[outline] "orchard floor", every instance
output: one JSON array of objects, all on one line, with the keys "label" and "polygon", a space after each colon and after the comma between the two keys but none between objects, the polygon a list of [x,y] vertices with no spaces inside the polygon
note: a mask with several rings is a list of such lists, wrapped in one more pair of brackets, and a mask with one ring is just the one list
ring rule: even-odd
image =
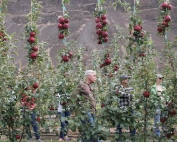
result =
[{"label": "orchard floor", "polygon": [[[43,133],[45,132],[41,133],[41,138],[43,141],[44,142],[58,142],[58,138],[59,139],[57,135],[54,133]],[[68,136],[73,140],[70,142],[77,142],[77,139],[79,135],[79,133],[75,132],[73,132],[69,131]],[[159,140],[153,141],[151,137],[148,138],[148,141],[145,142],[177,142],[177,135],[175,135],[174,137],[173,135],[173,140],[157,141]],[[2,136],[0,140],[0,142],[11,142],[4,136]],[[111,135],[114,135],[115,131],[115,128],[112,128],[110,129]],[[123,142],[144,142],[141,140],[142,141],[137,140],[139,141],[134,140],[136,141],[134,141],[128,140]],[[100,141],[103,142],[111,142],[111,138],[112,140],[111,136],[110,139],[105,141]],[[125,131],[125,133],[123,134],[127,135],[128,138],[129,134],[129,133]],[[33,138],[33,142],[36,142],[34,136]],[[24,139],[20,142],[26,142],[26,140]]]}]

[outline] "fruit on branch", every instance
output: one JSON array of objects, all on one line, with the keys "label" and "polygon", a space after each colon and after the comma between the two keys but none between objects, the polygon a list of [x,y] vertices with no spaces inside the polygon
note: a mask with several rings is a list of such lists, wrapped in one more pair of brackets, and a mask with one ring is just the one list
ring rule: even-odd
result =
[{"label": "fruit on branch", "polygon": [[170,22],[171,20],[171,19],[170,15],[166,15],[164,18],[165,23],[166,22]]},{"label": "fruit on branch", "polygon": [[165,116],[164,118],[163,116],[161,119],[160,117],[160,122],[164,123],[166,120]]},{"label": "fruit on branch", "polygon": [[33,83],[33,88],[35,89],[39,87],[39,84],[35,83],[34,85]]},{"label": "fruit on branch", "polygon": [[107,31],[103,31],[102,34],[103,39],[104,38],[108,37],[108,32]]},{"label": "fruit on branch", "polygon": [[36,52],[32,52],[30,55],[31,60],[32,59],[36,59],[37,57],[37,53]]},{"label": "fruit on branch", "polygon": [[62,59],[64,62],[68,62],[69,61],[69,57],[67,55],[63,55],[62,58]]},{"label": "fruit on branch", "polygon": [[150,94],[150,92],[149,91],[145,91],[144,90],[143,95],[145,98],[149,98]]},{"label": "fruit on branch", "polygon": [[171,10],[172,9],[172,5],[168,4],[168,10]]},{"label": "fruit on branch", "polygon": [[30,44],[35,43],[35,38],[34,37],[30,37],[28,40],[28,42],[32,43]]},{"label": "fruit on branch", "polygon": [[101,23],[97,23],[96,26],[97,29],[101,29],[102,28],[102,24]]},{"label": "fruit on branch", "polygon": [[114,71],[118,71],[119,68],[118,65],[115,65],[114,67]]},{"label": "fruit on branch", "polygon": [[30,37],[35,37],[36,33],[33,31],[31,32],[30,33]]},{"label": "fruit on branch", "polygon": [[64,34],[60,33],[58,36],[59,39],[64,39]]},{"label": "fruit on branch", "polygon": [[99,29],[97,30],[96,31],[97,36],[98,35],[102,35],[102,31]]},{"label": "fruit on branch", "polygon": [[66,102],[62,102],[61,105],[64,106],[66,105]]},{"label": "fruit on branch", "polygon": [[165,30],[161,27],[158,27],[157,30],[160,34],[161,33]]},{"label": "fruit on branch", "polygon": [[171,133],[167,133],[165,136],[167,137],[165,138],[169,138],[167,139],[171,138]]},{"label": "fruit on branch", "polygon": [[140,32],[142,30],[142,26],[138,25],[137,25],[135,26],[134,27],[134,31]]},{"label": "fruit on branch", "polygon": [[104,63],[100,65],[100,68],[104,67],[106,65]]},{"label": "fruit on branch", "polygon": [[105,42],[105,44],[108,40],[108,37],[104,37],[106,38],[103,38],[103,42]]},{"label": "fruit on branch", "polygon": [[101,105],[101,108],[105,107],[105,104],[103,102]]},{"label": "fruit on branch", "polygon": [[17,134],[15,137],[17,138],[15,139],[20,139],[20,135]]},{"label": "fruit on branch", "polygon": [[40,122],[41,120],[40,116],[39,118],[38,116],[36,119],[37,122]]},{"label": "fruit on branch", "polygon": [[112,61],[110,57],[109,57],[105,59],[104,64],[106,65],[110,65]]},{"label": "fruit on branch", "polygon": [[34,52],[37,52],[38,50],[38,48],[39,47],[35,46],[31,48]]},{"label": "fruit on branch", "polygon": [[106,43],[108,40],[108,35],[107,28],[108,30],[107,24],[107,20],[106,20],[107,18],[105,12],[106,11],[102,12],[104,11],[94,11],[98,14],[95,14],[96,31],[97,36],[98,35],[97,39],[98,39],[97,45],[98,44]]},{"label": "fruit on branch", "polygon": [[62,17],[59,18],[59,23],[62,24],[66,23],[65,22],[65,19]]},{"label": "fruit on branch", "polygon": [[69,23],[69,19],[67,18],[65,18],[64,21],[65,23]]},{"label": "fruit on branch", "polygon": [[72,58],[73,54],[72,52],[67,53],[69,54],[69,58]]},{"label": "fruit on branch", "polygon": [[69,28],[69,24],[68,23],[64,23],[63,25],[63,29],[68,29]]},{"label": "fruit on branch", "polygon": [[172,109],[168,111],[168,114],[172,116],[174,116],[176,114],[176,110],[174,109]]},{"label": "fruit on branch", "polygon": [[69,19],[65,17],[60,17],[59,19],[59,23],[57,27],[58,27],[58,38],[60,39],[64,39],[64,37],[66,37],[69,33],[69,28],[68,30],[69,26]]},{"label": "fruit on branch", "polygon": [[50,106],[52,107],[49,107],[50,110],[54,110],[54,107]]},{"label": "fruit on branch", "polygon": [[167,2],[163,2],[162,4],[161,2],[161,8],[164,9],[168,8],[168,3]]},{"label": "fruit on branch", "polygon": [[101,22],[101,20],[98,16],[96,19],[95,17],[95,23],[97,23]]},{"label": "fruit on branch", "polygon": [[63,25],[59,23],[58,26],[59,29],[62,29],[63,27]]},{"label": "fruit on branch", "polygon": [[141,57],[145,57],[146,55],[143,51],[141,54],[140,52],[138,56]]}]

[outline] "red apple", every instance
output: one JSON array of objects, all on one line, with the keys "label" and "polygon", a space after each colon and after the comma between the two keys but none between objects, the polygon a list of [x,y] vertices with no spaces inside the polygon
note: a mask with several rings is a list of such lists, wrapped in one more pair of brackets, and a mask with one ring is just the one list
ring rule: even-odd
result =
[{"label": "red apple", "polygon": [[66,105],[66,102],[62,102],[61,104],[62,106]]},{"label": "red apple", "polygon": [[150,92],[148,91],[144,91],[143,94],[144,97],[149,98],[150,94]]},{"label": "red apple", "polygon": [[174,109],[172,109],[167,112],[172,116],[176,114],[176,110]]},{"label": "red apple", "polygon": [[48,108],[51,110],[54,110],[54,108],[52,107]]},{"label": "red apple", "polygon": [[103,102],[101,105],[101,108],[105,107],[105,104]]},{"label": "red apple", "polygon": [[166,15],[164,18],[165,23],[166,22],[170,22],[171,20],[171,19],[170,15]]},{"label": "red apple", "polygon": [[15,139],[20,139],[20,135],[17,134],[15,137],[17,138]]},{"label": "red apple", "polygon": [[162,27],[158,27],[157,30],[159,33],[163,32],[163,28]]},{"label": "red apple", "polygon": [[110,65],[112,61],[111,58],[106,58],[104,62],[105,64],[106,65]]},{"label": "red apple", "polygon": [[95,23],[99,23],[101,21],[99,17],[95,18]]},{"label": "red apple", "polygon": [[4,36],[3,41],[6,41],[8,39],[5,37]]},{"label": "red apple", "polygon": [[38,116],[36,119],[37,122],[40,122],[41,120],[40,116],[39,118]]},{"label": "red apple", "polygon": [[134,31],[140,32],[142,30],[142,26],[138,25],[137,25],[135,26],[134,27]]},{"label": "red apple", "polygon": [[170,133],[167,133],[166,136],[168,139],[172,136],[171,135]]},{"label": "red apple", "polygon": [[161,119],[160,117],[160,122],[164,123],[166,120],[165,116],[164,118],[163,116]]},{"label": "red apple", "polygon": [[72,52],[67,53],[69,54],[69,58],[71,58],[73,54]]},{"label": "red apple", "polygon": [[101,18],[103,20],[105,20],[107,18],[106,15],[102,15]]},{"label": "red apple", "polygon": [[171,10],[172,9],[172,5],[168,4],[168,10]]},{"label": "red apple", "polygon": [[108,41],[108,37],[104,37],[106,38],[103,38],[103,42],[107,42]]},{"label": "red apple", "polygon": [[99,29],[97,30],[96,31],[97,36],[98,35],[102,35],[102,31]]},{"label": "red apple", "polygon": [[97,29],[101,29],[102,28],[102,24],[101,23],[97,23],[96,26]]},{"label": "red apple", "polygon": [[35,38],[34,37],[30,37],[28,40],[28,42],[33,43],[35,42]]},{"label": "red apple", "polygon": [[64,24],[65,20],[63,17],[60,17],[59,19],[59,23],[62,24]]},{"label": "red apple", "polygon": [[106,38],[107,36],[108,38],[108,32],[104,31],[102,33],[102,37]]},{"label": "red apple", "polygon": [[106,25],[107,23],[106,19],[105,21],[104,19],[102,22],[103,25]]},{"label": "red apple", "polygon": [[64,38],[64,34],[60,33],[58,36],[59,39],[63,39]]},{"label": "red apple", "polygon": [[30,37],[35,37],[36,33],[33,31],[31,32],[30,33]]},{"label": "red apple", "polygon": [[102,41],[100,40],[96,43],[98,44],[102,44]]},{"label": "red apple", "polygon": [[114,67],[114,71],[118,71],[119,68],[118,65],[115,65]]},{"label": "red apple", "polygon": [[69,61],[69,57],[67,55],[63,55],[65,56],[62,56],[62,60],[65,62],[68,62]]},{"label": "red apple", "polygon": [[100,68],[104,67],[106,65],[104,63],[100,65]]},{"label": "red apple", "polygon": [[35,83],[34,85],[33,83],[33,88],[35,89],[39,87],[39,84]]},{"label": "red apple", "polygon": [[64,29],[68,29],[69,28],[69,24],[68,23],[64,23],[63,26]]},{"label": "red apple", "polygon": [[37,53],[36,52],[32,52],[30,55],[31,60],[32,59],[36,59],[37,57]]},{"label": "red apple", "polygon": [[161,3],[162,10],[163,9],[169,8],[168,7],[168,3],[166,2],[165,2]]},{"label": "red apple", "polygon": [[33,51],[37,52],[38,51],[38,47],[36,46],[35,46],[31,48]]},{"label": "red apple", "polygon": [[62,29],[63,27],[63,25],[59,23],[58,26],[59,29]]},{"label": "red apple", "polygon": [[67,18],[65,18],[64,21],[65,23],[69,23],[69,19]]},{"label": "red apple", "polygon": [[168,27],[169,26],[167,22],[165,21],[163,21],[162,25],[166,27]]}]

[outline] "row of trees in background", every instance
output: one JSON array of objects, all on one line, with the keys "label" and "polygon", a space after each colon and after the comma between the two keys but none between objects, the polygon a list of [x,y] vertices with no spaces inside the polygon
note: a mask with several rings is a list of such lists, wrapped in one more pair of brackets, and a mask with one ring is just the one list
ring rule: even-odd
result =
[{"label": "row of trees in background", "polygon": [[[72,131],[87,131],[85,138],[89,139],[92,135],[96,140],[99,136],[102,140],[109,139],[116,141],[120,136],[117,134],[111,136],[109,128],[117,126],[120,122],[126,128],[133,125],[139,132],[132,141],[146,142],[150,138],[153,140],[166,141],[166,139],[174,139],[174,125],[176,122],[176,102],[175,98],[177,93],[177,77],[176,73],[177,59],[177,53],[174,48],[177,41],[169,41],[167,33],[171,22],[170,11],[173,8],[169,1],[165,1],[159,0],[159,13],[157,29],[158,34],[164,41],[164,47],[161,53],[156,49],[150,34],[143,30],[143,21],[138,15],[138,8],[139,4],[136,0],[133,7],[125,1],[113,0],[112,4],[115,9],[118,4],[124,8],[130,20],[129,26],[125,30],[118,25],[115,25],[117,31],[111,40],[111,44],[109,48],[105,48],[105,45],[108,40],[108,27],[105,4],[105,0],[98,0],[94,13],[95,21],[95,33],[98,37],[98,43],[104,47],[103,50],[95,51],[91,54],[89,62],[92,69],[97,71],[97,84],[94,86],[97,99],[100,104],[97,111],[97,117],[95,127],[88,130],[86,125],[84,126],[80,123],[80,119],[84,119],[84,114],[87,110],[87,105],[78,93],[78,84],[84,77],[84,71],[89,68],[83,64],[84,47],[77,47],[73,40],[67,40],[67,36],[70,34],[69,29],[70,18],[69,13],[66,9],[65,5],[71,1],[67,0],[62,0],[63,15],[58,17],[59,21],[56,24],[56,29],[58,26],[58,34],[59,42],[63,42],[64,47],[58,51],[58,64],[55,68],[51,63],[51,59],[46,50],[47,44],[38,40],[38,31],[36,24],[40,14],[41,3],[36,0],[31,0],[31,10],[27,17],[30,21],[26,25],[24,31],[23,38],[25,42],[25,48],[27,52],[28,64],[22,69],[18,69],[13,63],[13,54],[16,54],[17,46],[16,48],[15,43],[20,41],[14,39],[14,34],[8,35],[4,26],[5,10],[7,3],[3,0],[1,5],[2,9],[0,16],[0,71],[0,87],[1,91],[0,96],[0,120],[0,135],[6,135],[11,142],[20,141],[25,133],[25,125],[31,123],[29,113],[29,105],[37,104],[36,110],[37,115],[36,119],[41,127],[48,129],[58,127],[59,123],[58,119],[51,123],[45,116],[54,114],[59,102],[56,98],[56,93],[64,94],[60,99],[61,103],[66,110],[69,106],[72,112],[75,113],[74,118],[67,118],[70,124],[69,126]],[[167,89],[167,93],[169,97],[168,108],[163,103],[161,106],[167,114],[161,121],[160,127],[165,124],[166,128],[162,133],[167,137],[162,137],[158,138],[153,135],[153,125],[152,120],[156,102],[151,98],[150,89],[155,82],[155,73],[160,72],[165,76],[164,83]],[[135,98],[133,107],[136,115],[133,116],[118,108],[118,98],[115,93],[114,88],[119,82],[118,77],[124,73],[131,76],[130,84],[134,89]],[[28,105],[21,112],[21,102],[27,101]],[[120,56],[119,51],[122,46],[126,49],[124,55]],[[121,136],[123,141],[131,139],[126,134]],[[25,100],[21,99],[26,95],[29,97]],[[131,123],[133,119],[136,123]]]}]

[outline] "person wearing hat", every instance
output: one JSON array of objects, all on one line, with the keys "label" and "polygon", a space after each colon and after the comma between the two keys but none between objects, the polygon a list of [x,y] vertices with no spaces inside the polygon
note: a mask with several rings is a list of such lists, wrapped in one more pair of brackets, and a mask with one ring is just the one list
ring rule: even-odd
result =
[{"label": "person wearing hat", "polygon": [[[119,79],[121,84],[121,85],[115,87],[116,92],[117,96],[118,94],[119,100],[118,106],[121,108],[127,107],[131,107],[132,106],[133,94],[130,93],[134,90],[133,89],[132,87],[128,87],[129,80],[128,82],[129,77],[126,75],[121,75]],[[122,129],[121,124],[118,124],[117,129],[118,134],[122,134]],[[136,132],[135,128],[131,129],[130,127],[130,132],[131,136],[135,136]],[[134,113],[132,110],[132,114]]]},{"label": "person wearing hat", "polygon": [[161,111],[161,104],[165,104],[167,99],[167,97],[165,93],[166,89],[165,86],[162,85],[162,81],[164,77],[160,74],[156,74],[156,82],[151,88],[151,99],[153,100],[155,107],[156,108],[154,114],[155,112],[154,117],[154,132],[156,136],[160,137],[161,133],[160,135],[160,130],[158,126],[160,122],[160,118],[162,114]]}]

